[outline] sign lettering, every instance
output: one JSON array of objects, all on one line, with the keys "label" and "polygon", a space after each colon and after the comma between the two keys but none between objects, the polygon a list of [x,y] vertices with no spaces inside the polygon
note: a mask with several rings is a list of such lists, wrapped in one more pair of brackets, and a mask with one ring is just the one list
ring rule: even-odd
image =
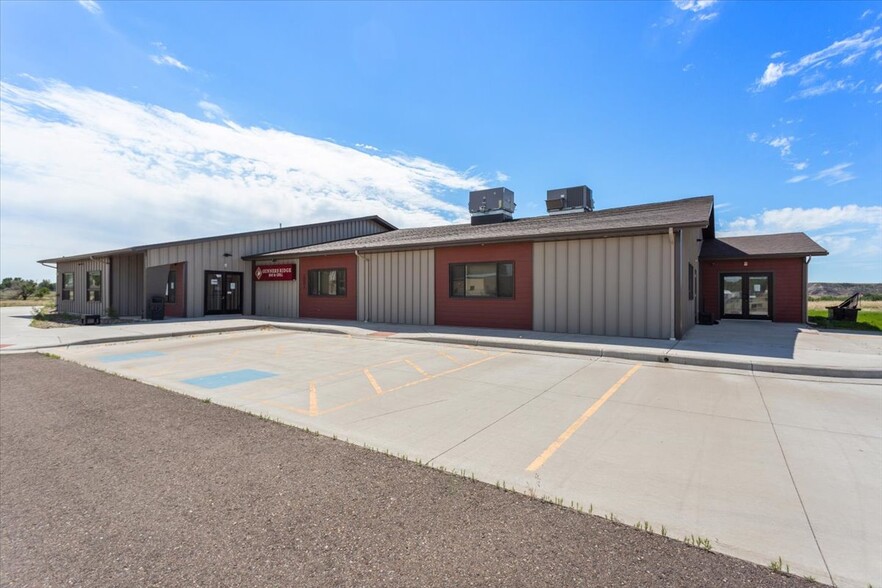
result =
[{"label": "sign lettering", "polygon": [[255,267],[254,272],[255,281],[285,281],[294,280],[296,277],[295,264],[285,264],[283,265],[260,265]]}]

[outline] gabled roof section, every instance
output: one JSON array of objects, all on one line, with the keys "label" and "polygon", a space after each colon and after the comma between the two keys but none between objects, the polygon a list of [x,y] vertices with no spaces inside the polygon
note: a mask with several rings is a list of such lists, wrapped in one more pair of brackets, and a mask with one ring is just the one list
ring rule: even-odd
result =
[{"label": "gabled roof section", "polygon": [[310,256],[337,253],[411,249],[465,244],[507,241],[547,240],[654,233],[666,231],[670,227],[676,228],[693,227],[705,228],[709,224],[713,207],[713,195],[693,198],[603,210],[527,218],[493,224],[481,225],[461,224],[419,228],[400,229],[390,232],[286,250],[247,256],[243,259],[269,259],[300,256]]},{"label": "gabled roof section", "polygon": [[738,259],[748,257],[791,257],[822,256],[829,255],[827,251],[803,232],[733,237],[725,237],[708,240],[704,240],[699,258],[703,260],[720,259]]},{"label": "gabled roof section", "polygon": [[246,232],[228,234],[206,237],[137,246],[126,248],[40,260],[37,263],[55,263],[65,261],[73,261],[101,257],[105,257],[143,252],[147,250],[156,248],[189,244],[232,238],[237,238],[269,234],[291,230],[314,228],[343,222],[364,221],[373,221],[390,232],[398,229],[394,225],[376,215],[360,217],[300,225]]}]

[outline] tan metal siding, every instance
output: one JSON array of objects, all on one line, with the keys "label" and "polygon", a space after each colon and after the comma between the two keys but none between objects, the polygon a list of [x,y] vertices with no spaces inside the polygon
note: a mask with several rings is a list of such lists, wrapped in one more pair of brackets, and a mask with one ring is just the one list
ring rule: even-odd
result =
[{"label": "tan metal siding", "polygon": [[141,316],[143,312],[144,270],[144,254],[112,256],[111,264],[112,296],[110,303],[120,316]]},{"label": "tan metal siding", "polygon": [[534,281],[533,322],[536,331],[659,338],[667,338],[670,334],[670,303],[671,257],[667,234],[644,236],[534,243],[533,258]]},{"label": "tan metal siding", "polygon": [[410,251],[364,254],[358,257],[358,297],[357,318],[362,321],[379,322],[398,324],[415,324],[434,325],[434,250],[414,250]]},{"label": "tan metal siding", "polygon": [[[110,258],[97,258],[80,261],[57,263],[57,307],[59,312],[65,312],[75,314],[94,314],[105,315],[110,287],[109,276]],[[93,302],[87,302],[87,275],[89,271],[102,271],[101,301]],[[61,300],[62,280],[62,273],[74,272],[74,300]]]},{"label": "tan metal siding", "polygon": [[[370,220],[351,220],[314,227],[281,229],[271,233],[209,240],[186,244],[149,249],[146,253],[146,267],[153,267],[186,261],[186,312],[189,317],[204,316],[204,271],[242,272],[244,277],[242,301],[244,314],[250,314],[252,285],[251,262],[242,260],[242,256],[257,254],[384,232],[385,228]],[[256,307],[258,313],[263,306],[260,295],[265,291],[259,290]],[[285,307],[278,307],[274,301],[269,306],[279,312],[288,312]],[[145,300],[151,293],[146,293],[142,296]],[[224,257],[223,253],[229,253],[231,257]],[[276,316],[291,316],[284,314]]]},{"label": "tan metal siding", "polygon": [[[261,281],[255,283],[255,296],[256,300],[255,311],[257,315],[273,317],[298,318],[299,302],[299,289],[297,280],[289,280],[285,281]],[[298,260],[292,261],[297,265],[298,279],[300,278]]]}]

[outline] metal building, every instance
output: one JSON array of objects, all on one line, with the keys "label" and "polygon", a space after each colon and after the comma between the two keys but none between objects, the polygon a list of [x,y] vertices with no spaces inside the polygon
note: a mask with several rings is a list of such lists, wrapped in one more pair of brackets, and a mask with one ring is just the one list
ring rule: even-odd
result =
[{"label": "metal building", "polygon": [[148,317],[158,301],[162,315],[174,317],[199,317],[210,314],[251,314],[255,312],[270,314],[281,304],[267,295],[256,309],[253,296],[263,285],[257,286],[251,271],[251,263],[242,259],[246,256],[267,251],[310,245],[389,231],[396,228],[376,215],[345,220],[171,242],[140,246],[123,249],[41,260],[41,264],[53,264],[57,272],[57,309],[67,313]]}]

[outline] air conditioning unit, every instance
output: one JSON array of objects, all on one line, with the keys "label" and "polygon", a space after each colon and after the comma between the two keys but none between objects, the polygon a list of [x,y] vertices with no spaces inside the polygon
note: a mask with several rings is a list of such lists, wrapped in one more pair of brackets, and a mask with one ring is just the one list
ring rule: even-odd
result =
[{"label": "air conditioning unit", "polygon": [[594,208],[593,194],[591,189],[584,185],[574,187],[559,189],[548,190],[546,200],[546,209],[549,214],[554,214],[592,211]]},{"label": "air conditioning unit", "polygon": [[496,223],[512,220],[512,215],[515,209],[514,194],[511,190],[502,187],[469,192],[469,210],[471,214],[471,224],[475,225]]}]

